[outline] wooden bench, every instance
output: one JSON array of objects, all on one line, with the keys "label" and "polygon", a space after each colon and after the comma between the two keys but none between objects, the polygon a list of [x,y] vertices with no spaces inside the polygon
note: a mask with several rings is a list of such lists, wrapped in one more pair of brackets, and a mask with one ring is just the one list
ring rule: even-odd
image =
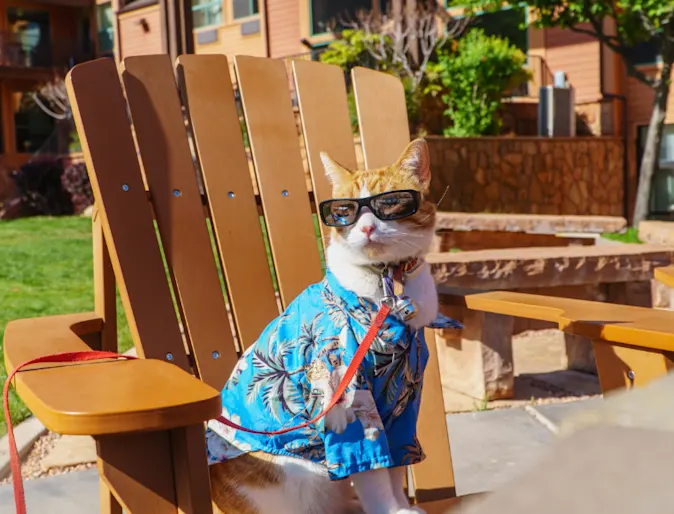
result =
[{"label": "wooden bench", "polygon": [[[603,297],[607,302],[645,307],[651,307],[651,282],[653,271],[674,261],[674,249],[648,245],[611,245],[544,248],[518,248],[428,255],[440,292],[455,296],[483,291],[505,290],[541,294],[560,297]],[[508,316],[479,314],[474,312],[445,305],[444,313],[463,321],[465,329],[462,333],[445,332],[438,335],[438,350],[441,361],[443,385],[446,390],[455,391],[479,400],[512,398],[514,394],[514,367],[511,337],[525,331],[557,327],[553,320],[526,320]],[[560,367],[588,372],[596,372],[594,349],[586,338],[568,333],[562,335],[565,352]]]},{"label": "wooden bench", "polygon": [[[261,204],[256,204],[226,57],[214,56],[182,56],[177,63],[178,87],[167,55],[126,58],[120,70],[108,59],[77,65],[68,75],[67,86],[96,201],[94,221],[95,312],[10,322],[5,333],[5,361],[10,372],[22,361],[50,353],[98,348],[116,350],[115,284],[119,289],[140,360],[37,366],[18,374],[14,384],[19,395],[50,430],[65,434],[90,434],[97,440],[102,513],[208,513],[211,507],[203,424],[220,413],[219,392],[242,349],[253,343],[264,326],[280,312],[274,285],[278,283],[278,299],[283,307],[310,283],[321,279],[322,272],[312,210],[331,193],[317,155],[323,150],[348,167],[356,163],[342,69],[311,62],[294,62],[293,67],[314,194],[308,195],[284,62],[252,57],[237,57],[234,62]],[[622,360],[605,360],[614,374],[635,368],[639,382],[662,373],[668,350],[674,350],[672,318],[646,310],[623,310],[611,317],[606,304],[568,304],[569,300],[511,293],[484,293],[460,299],[467,307],[485,312],[558,320],[564,330],[587,332]],[[427,512],[443,512],[455,502],[454,480],[443,407],[437,356],[432,343],[417,431],[429,457],[411,469],[409,490]],[[396,78],[357,67],[353,73],[365,166],[378,167],[393,161],[409,141],[404,91]],[[272,276],[265,244],[271,251]],[[182,106],[188,115],[189,140]],[[227,296],[218,276],[221,269]]]}]

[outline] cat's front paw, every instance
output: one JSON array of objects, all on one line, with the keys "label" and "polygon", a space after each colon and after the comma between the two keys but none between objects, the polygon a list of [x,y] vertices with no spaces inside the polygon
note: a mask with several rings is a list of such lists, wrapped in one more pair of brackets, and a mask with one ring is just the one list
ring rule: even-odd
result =
[{"label": "cat's front paw", "polygon": [[346,409],[340,405],[336,405],[325,415],[325,427],[329,430],[338,434],[341,434],[345,431],[349,421],[348,420]]}]

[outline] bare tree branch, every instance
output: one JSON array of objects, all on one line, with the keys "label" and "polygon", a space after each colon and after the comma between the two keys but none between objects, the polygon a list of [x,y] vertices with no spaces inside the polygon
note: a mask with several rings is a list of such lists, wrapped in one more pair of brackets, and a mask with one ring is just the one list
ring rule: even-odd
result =
[{"label": "bare tree branch", "polygon": [[[365,36],[363,43],[368,54],[380,62],[389,62],[400,67],[399,74],[410,79],[413,92],[419,87],[425,75],[428,64],[435,51],[449,40],[460,36],[465,30],[470,21],[470,18],[454,19],[433,0],[427,3],[417,2],[415,9],[411,9],[408,4],[403,13],[401,3],[392,2],[387,13],[359,11],[356,15],[356,19],[341,19],[340,24],[344,27],[362,31]],[[396,4],[401,12],[395,12],[393,4]]]},{"label": "bare tree branch", "polygon": [[68,119],[72,117],[72,112],[69,105],[65,84],[62,79],[58,78],[42,86],[37,92],[33,92],[31,96],[36,105],[44,112],[50,116],[58,120]]}]

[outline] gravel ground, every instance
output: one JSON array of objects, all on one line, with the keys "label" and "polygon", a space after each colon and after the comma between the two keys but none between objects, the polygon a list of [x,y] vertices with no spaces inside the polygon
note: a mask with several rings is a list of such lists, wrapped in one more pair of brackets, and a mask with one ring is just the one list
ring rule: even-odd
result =
[{"label": "gravel ground", "polygon": [[[49,432],[37,440],[31,451],[22,461],[22,475],[24,480],[29,480],[66,473],[73,471],[78,471],[88,469],[94,467],[95,463],[78,465],[59,468],[54,468],[44,472],[41,466],[41,461],[51,450],[56,444],[61,435]],[[11,479],[11,475],[5,479],[0,481],[0,485],[10,483]]]}]

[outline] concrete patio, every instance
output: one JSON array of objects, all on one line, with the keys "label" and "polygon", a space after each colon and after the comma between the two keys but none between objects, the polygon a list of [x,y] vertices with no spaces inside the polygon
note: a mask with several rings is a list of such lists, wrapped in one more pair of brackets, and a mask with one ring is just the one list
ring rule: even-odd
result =
[{"label": "concrete patio", "polygon": [[[495,489],[512,478],[526,471],[546,454],[563,420],[585,409],[596,407],[600,397],[569,402],[486,411],[478,411],[447,415],[448,430],[450,435],[458,495]],[[29,512],[47,512],[51,514],[95,514],[99,513],[98,479],[96,469],[89,469],[25,482],[27,504]],[[11,485],[2,485],[0,489],[0,512],[8,514],[13,512],[13,493]]]}]

